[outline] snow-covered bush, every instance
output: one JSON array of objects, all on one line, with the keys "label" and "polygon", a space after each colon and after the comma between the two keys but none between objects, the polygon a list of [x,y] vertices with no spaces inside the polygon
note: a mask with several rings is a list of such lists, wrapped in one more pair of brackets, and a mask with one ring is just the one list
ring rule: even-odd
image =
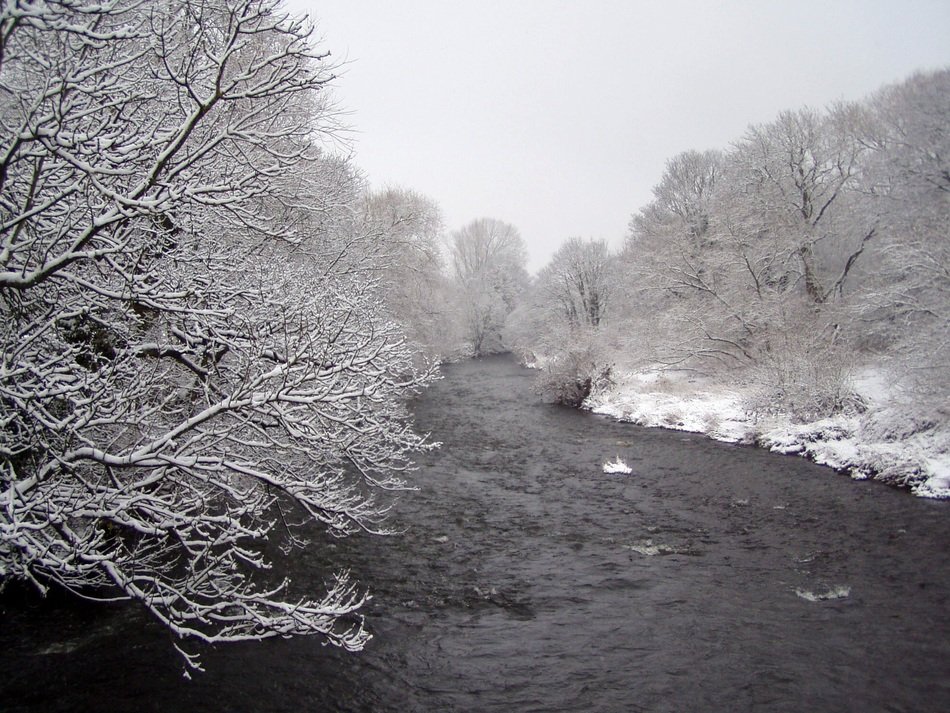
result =
[{"label": "snow-covered bush", "polygon": [[748,407],[753,413],[765,414],[786,413],[795,421],[804,423],[847,411],[862,411],[864,406],[853,390],[851,355],[845,351],[823,343],[820,339],[812,339],[804,335],[789,335],[785,334],[777,347],[762,355],[758,361],[746,369],[743,376],[750,384]]},{"label": "snow-covered bush", "polygon": [[611,383],[612,366],[606,360],[594,340],[587,339],[581,344],[570,346],[547,358],[544,368],[536,381],[536,389],[544,399],[559,404],[578,408],[595,390],[604,388]]}]

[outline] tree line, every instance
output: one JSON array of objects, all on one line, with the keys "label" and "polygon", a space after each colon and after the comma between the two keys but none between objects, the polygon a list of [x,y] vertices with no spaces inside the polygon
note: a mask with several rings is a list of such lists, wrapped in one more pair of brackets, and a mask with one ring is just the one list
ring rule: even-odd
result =
[{"label": "tree line", "polygon": [[613,254],[602,241],[567,241],[538,276],[510,326],[510,343],[524,352],[547,356],[548,382],[556,399],[576,400],[576,384],[587,386],[606,376],[611,365],[686,368],[754,385],[760,396],[755,408],[784,410],[804,420],[859,407],[848,381],[854,368],[873,364],[887,370],[921,424],[945,421],[950,362],[947,337],[950,314],[950,140],[950,70],[918,74],[858,102],[836,104],[824,110],[784,111],[770,123],[752,126],[728,150],[686,151],[669,160],[648,204],[633,214],[623,248]]}]

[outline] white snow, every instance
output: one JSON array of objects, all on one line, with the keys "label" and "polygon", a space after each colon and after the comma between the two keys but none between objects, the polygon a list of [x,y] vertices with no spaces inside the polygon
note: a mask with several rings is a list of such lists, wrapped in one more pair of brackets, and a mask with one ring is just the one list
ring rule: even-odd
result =
[{"label": "white snow", "polygon": [[628,474],[632,473],[632,469],[622,460],[618,456],[615,460],[604,463],[603,468],[603,472],[609,474]]},{"label": "white snow", "polygon": [[624,548],[631,550],[645,556],[671,555],[680,554],[692,554],[688,548],[674,546],[661,543],[655,543],[651,538],[643,541],[623,545]]},{"label": "white snow", "polygon": [[653,544],[653,540],[647,540],[643,542],[626,545],[624,547],[645,556],[658,556],[666,550],[661,546]]},{"label": "white snow", "polygon": [[824,592],[816,593],[808,590],[796,589],[795,592],[798,597],[810,602],[814,602],[836,600],[849,597],[851,589],[847,586],[837,586]]},{"label": "white snow", "polygon": [[752,432],[741,404],[739,393],[728,390],[694,389],[687,378],[676,374],[661,374],[657,372],[625,374],[617,380],[614,389],[589,401],[587,405],[592,411],[650,427],[659,427],[708,434],[716,439],[731,442],[750,442]]},{"label": "white snow", "polygon": [[727,386],[683,372],[654,370],[618,375],[612,388],[589,397],[585,407],[595,412],[640,425],[703,433],[717,440],[738,443],[754,443],[780,453],[799,454],[819,463],[848,473],[855,479],[874,478],[894,484],[908,486],[916,495],[932,498],[950,498],[950,426],[918,429],[898,404],[887,375],[879,371],[865,371],[855,378],[853,387],[867,405],[866,413],[845,413],[805,424],[794,423],[791,417],[780,414],[758,415],[744,405],[752,402],[750,387]]}]

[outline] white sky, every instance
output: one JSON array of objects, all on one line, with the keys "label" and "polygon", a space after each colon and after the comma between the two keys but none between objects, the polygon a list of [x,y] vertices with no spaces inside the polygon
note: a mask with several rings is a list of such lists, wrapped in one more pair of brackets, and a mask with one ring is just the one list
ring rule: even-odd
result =
[{"label": "white sky", "polygon": [[355,158],[376,189],[395,184],[427,195],[442,207],[447,229],[454,230],[481,216],[513,223],[527,242],[532,272],[542,266],[562,241],[570,237],[604,238],[619,247],[631,214],[647,203],[669,157],[688,149],[727,148],[750,124],[771,121],[782,109],[821,108],[838,99],[858,99],[915,71],[950,66],[950,0],[561,0],[288,0],[289,9],[309,12],[334,59],[348,61],[334,91],[339,104],[349,111]]}]

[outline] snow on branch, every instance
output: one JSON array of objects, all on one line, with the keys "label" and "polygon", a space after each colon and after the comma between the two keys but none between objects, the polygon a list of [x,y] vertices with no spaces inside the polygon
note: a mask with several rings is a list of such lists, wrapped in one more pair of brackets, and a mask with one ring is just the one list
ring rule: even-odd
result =
[{"label": "snow on branch", "polygon": [[352,239],[346,170],[327,158],[319,141],[333,126],[325,91],[333,71],[310,43],[310,24],[279,12],[279,3],[250,0],[189,0],[159,4],[117,0],[105,4],[54,3],[6,4],[0,14],[0,578],[29,580],[42,591],[55,584],[89,598],[137,600],[179,637],[215,642],[315,633],[347,649],[360,649],[369,637],[356,613],[367,597],[344,569],[318,594],[303,592],[269,575],[264,542],[281,535],[292,547],[302,543],[291,521],[315,524],[338,536],[357,531],[384,532],[388,506],[377,493],[405,489],[414,454],[431,447],[412,427],[403,400],[433,377],[428,367],[418,368],[400,329],[387,318],[374,284],[307,259],[304,243],[331,253],[366,251]]}]

